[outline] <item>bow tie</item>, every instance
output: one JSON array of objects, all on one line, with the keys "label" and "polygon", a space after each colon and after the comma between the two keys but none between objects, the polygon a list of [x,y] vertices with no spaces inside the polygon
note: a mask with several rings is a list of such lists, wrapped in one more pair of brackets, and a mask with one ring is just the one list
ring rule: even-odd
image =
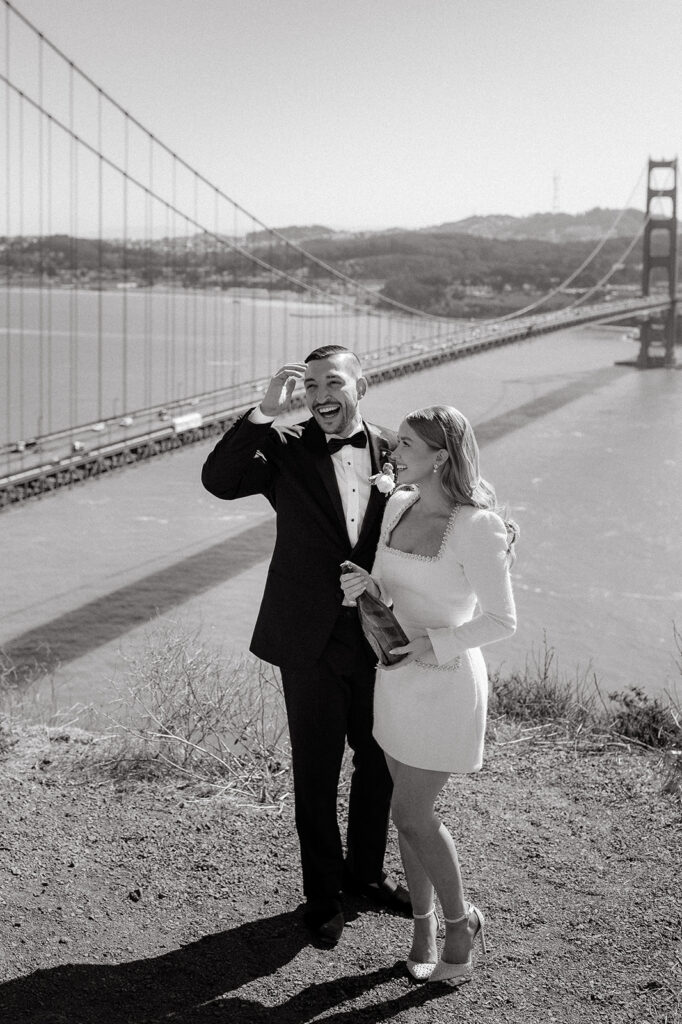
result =
[{"label": "bow tie", "polygon": [[327,446],[330,454],[337,452],[347,444],[357,448],[364,448],[367,444],[367,437],[365,431],[360,431],[348,437],[344,438],[331,438],[328,442]]}]

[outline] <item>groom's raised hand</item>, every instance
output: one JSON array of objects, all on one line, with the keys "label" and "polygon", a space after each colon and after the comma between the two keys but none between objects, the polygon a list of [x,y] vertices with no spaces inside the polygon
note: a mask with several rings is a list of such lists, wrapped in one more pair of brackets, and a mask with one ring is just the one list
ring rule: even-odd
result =
[{"label": "groom's raised hand", "polygon": [[260,410],[264,416],[275,417],[286,410],[294,390],[298,382],[304,379],[306,368],[306,363],[288,363],[276,371],[270,381],[266,392],[260,404]]}]

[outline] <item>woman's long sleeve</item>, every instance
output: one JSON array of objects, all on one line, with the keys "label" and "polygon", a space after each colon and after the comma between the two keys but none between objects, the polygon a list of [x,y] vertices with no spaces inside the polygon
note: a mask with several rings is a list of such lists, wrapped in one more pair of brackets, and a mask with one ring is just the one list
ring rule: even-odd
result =
[{"label": "woman's long sleeve", "polygon": [[516,614],[509,573],[508,546],[506,528],[499,516],[491,511],[481,510],[472,516],[459,540],[461,566],[477,598],[476,614],[471,620],[458,626],[427,629],[439,665],[446,664],[467,649],[483,646],[513,634],[516,628]]}]

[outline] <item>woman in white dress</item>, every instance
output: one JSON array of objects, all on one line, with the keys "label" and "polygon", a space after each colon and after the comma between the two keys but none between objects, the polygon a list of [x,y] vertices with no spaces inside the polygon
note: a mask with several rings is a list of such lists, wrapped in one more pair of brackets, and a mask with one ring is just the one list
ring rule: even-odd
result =
[{"label": "woman in white dress", "polygon": [[[406,656],[394,666],[379,667],[375,692],[374,735],[384,751],[393,780],[392,816],[399,834],[400,849],[413,907],[414,935],[406,967],[415,979],[459,984],[472,978],[472,947],[478,934],[485,946],[483,913],[465,900],[458,856],[452,836],[435,812],[435,801],[452,773],[473,773],[481,769],[486,719],[488,677],[480,647],[512,634],[517,626],[509,570],[517,526],[500,518],[493,489],[480,475],[477,443],[467,419],[453,407],[435,406],[410,413],[399,427],[399,443],[393,454],[400,484],[388,500],[372,575],[358,568],[341,576],[346,599],[355,599],[365,588],[391,605],[411,643],[395,650]],[[440,901],[447,929],[441,959],[437,962],[435,892]]]}]

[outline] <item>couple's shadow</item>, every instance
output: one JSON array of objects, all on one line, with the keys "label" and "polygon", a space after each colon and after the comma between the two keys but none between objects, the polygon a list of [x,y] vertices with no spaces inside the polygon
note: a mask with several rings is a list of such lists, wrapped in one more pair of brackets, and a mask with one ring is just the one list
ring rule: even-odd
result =
[{"label": "couple's shadow", "polygon": [[[96,964],[69,964],[42,970],[0,985],[0,1021],[4,1024],[159,1024],[165,1020],[174,1024],[208,1024],[219,1020],[233,1024],[302,1024],[326,1012],[325,1020],[337,1024],[351,1024],[361,1011],[363,1021],[384,1020],[441,994],[440,986],[411,986],[396,998],[377,1003],[375,1008],[343,1008],[343,1004],[386,982],[404,977],[404,964],[397,963],[372,971],[318,982],[303,969],[295,976],[269,988],[273,1005],[266,1005],[247,995],[229,995],[250,982],[272,974],[292,961],[310,941],[299,914],[290,912],[239,925],[232,930],[216,933],[161,956],[114,965]],[[342,941],[353,941],[348,932]]]}]

